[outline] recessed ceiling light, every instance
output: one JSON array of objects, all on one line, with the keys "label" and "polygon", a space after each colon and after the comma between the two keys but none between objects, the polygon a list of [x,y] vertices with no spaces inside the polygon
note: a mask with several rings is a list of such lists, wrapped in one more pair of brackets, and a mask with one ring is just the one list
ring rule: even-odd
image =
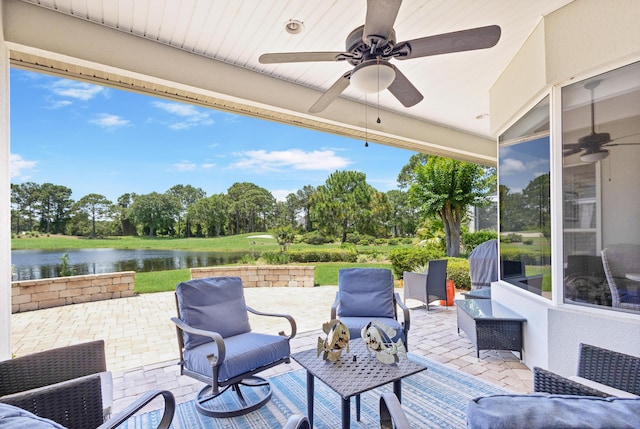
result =
[{"label": "recessed ceiling light", "polygon": [[304,25],[301,21],[295,20],[288,20],[285,25],[285,29],[288,33],[293,34],[297,34],[303,31],[304,27]]}]

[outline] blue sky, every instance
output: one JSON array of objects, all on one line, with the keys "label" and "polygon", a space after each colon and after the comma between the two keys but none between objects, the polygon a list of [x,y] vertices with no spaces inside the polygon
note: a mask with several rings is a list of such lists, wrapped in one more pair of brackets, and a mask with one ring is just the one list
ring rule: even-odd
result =
[{"label": "blue sky", "polygon": [[74,201],[90,193],[102,194],[114,202],[123,194],[129,192],[145,194],[155,191],[161,193],[178,184],[200,187],[209,195],[226,192],[234,182],[250,182],[267,189],[279,200],[307,185],[317,186],[323,184],[331,173],[337,170],[355,170],[365,173],[369,184],[381,192],[397,188],[397,174],[415,152],[374,144],[366,148],[361,141],[276,123],[175,102],[139,94],[11,68],[11,183],[30,181],[40,184],[48,182],[70,187]]}]

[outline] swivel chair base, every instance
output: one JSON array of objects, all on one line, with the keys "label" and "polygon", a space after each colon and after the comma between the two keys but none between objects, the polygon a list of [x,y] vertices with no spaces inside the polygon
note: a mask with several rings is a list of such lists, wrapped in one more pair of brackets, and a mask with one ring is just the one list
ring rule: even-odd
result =
[{"label": "swivel chair base", "polygon": [[272,393],[270,382],[266,379],[255,375],[247,377],[238,383],[224,387],[217,394],[213,394],[211,386],[207,385],[197,394],[195,404],[197,411],[205,416],[221,418],[232,417],[243,415],[258,409],[264,405],[270,400]]}]

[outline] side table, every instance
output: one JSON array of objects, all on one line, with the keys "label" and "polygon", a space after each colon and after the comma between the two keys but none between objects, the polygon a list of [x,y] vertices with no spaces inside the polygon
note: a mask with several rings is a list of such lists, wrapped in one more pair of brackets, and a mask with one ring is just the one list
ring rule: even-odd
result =
[{"label": "side table", "polygon": [[312,428],[313,426],[314,388],[314,381],[316,377],[341,396],[342,429],[350,428],[350,398],[356,395],[357,421],[360,417],[359,395],[367,391],[389,383],[393,383],[395,395],[401,400],[401,379],[427,369],[424,365],[412,361],[403,356],[397,364],[384,364],[377,359],[374,354],[367,352],[364,342],[359,338],[349,341],[350,353],[343,352],[339,361],[335,362],[325,361],[318,357],[316,349],[311,349],[292,354],[291,357],[307,370],[307,414]]}]

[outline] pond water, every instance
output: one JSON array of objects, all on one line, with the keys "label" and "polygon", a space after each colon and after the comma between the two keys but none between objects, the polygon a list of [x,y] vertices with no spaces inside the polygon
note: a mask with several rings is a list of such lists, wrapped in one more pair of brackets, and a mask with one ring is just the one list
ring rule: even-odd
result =
[{"label": "pond water", "polygon": [[212,252],[194,251],[138,249],[134,250],[103,248],[99,249],[37,250],[13,250],[11,258],[14,268],[12,281],[59,277],[62,254],[68,254],[70,268],[74,270],[74,275],[98,274],[125,271],[148,272],[210,266],[223,265],[237,262],[246,252]]}]

